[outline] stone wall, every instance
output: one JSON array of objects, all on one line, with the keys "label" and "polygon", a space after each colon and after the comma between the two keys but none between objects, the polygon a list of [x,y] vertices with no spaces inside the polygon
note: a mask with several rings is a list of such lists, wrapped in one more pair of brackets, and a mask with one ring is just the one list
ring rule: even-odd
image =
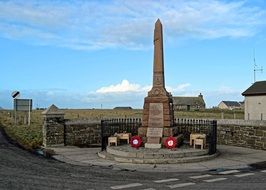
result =
[{"label": "stone wall", "polygon": [[[43,142],[44,146],[66,145],[83,146],[91,146],[100,145],[101,141],[101,125],[100,121],[78,120],[65,120],[59,117],[51,118],[52,117],[44,119],[43,136]],[[266,150],[266,121],[228,120],[217,120],[217,140],[218,144],[237,146],[258,149]]]},{"label": "stone wall", "polygon": [[59,146],[64,145],[64,118],[62,117],[46,117],[48,118],[44,118],[43,129],[43,144],[45,147],[50,146]]},{"label": "stone wall", "polygon": [[54,105],[49,106],[46,110],[42,112],[43,118],[43,144],[45,147],[50,146],[60,146],[64,145],[64,125],[65,121],[64,116],[64,112],[60,110],[53,104]]},{"label": "stone wall", "polygon": [[101,121],[81,120],[64,120],[64,112],[58,108],[54,105],[52,105],[43,112],[42,111],[44,121],[43,122],[43,143],[44,147],[55,146],[73,145],[78,146],[91,146],[100,145],[101,141]]},{"label": "stone wall", "polygon": [[266,121],[260,121],[232,120],[218,120],[217,123],[217,132],[218,144],[230,145],[235,146],[245,147],[249,148],[266,150]]},{"label": "stone wall", "polygon": [[[43,144],[45,147],[52,146],[61,146],[66,145],[85,146],[100,145],[101,141],[101,121],[79,120],[64,120],[64,113],[57,108],[56,106],[52,105],[47,110],[43,112],[44,121],[43,126]],[[249,148],[266,150],[266,121],[237,120],[217,120],[217,140],[218,144],[246,147]]]},{"label": "stone wall", "polygon": [[44,120],[43,131],[43,144],[45,147],[54,146],[62,146],[66,145],[75,146],[82,146],[80,147],[87,146],[85,147],[94,146],[100,146],[101,142],[101,122],[99,121],[79,120],[64,120],[64,118],[47,118]]},{"label": "stone wall", "polygon": [[79,120],[73,120],[71,121],[66,121],[65,124],[65,145],[85,146],[89,146],[100,145],[101,141],[101,122],[99,121]]}]

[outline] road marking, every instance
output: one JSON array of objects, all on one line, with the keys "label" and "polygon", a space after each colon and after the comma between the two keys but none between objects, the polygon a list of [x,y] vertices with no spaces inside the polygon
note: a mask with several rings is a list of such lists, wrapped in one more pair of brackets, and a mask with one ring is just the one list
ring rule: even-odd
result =
[{"label": "road marking", "polygon": [[191,182],[189,183],[183,183],[172,185],[167,186],[171,189],[177,188],[184,187],[192,185],[194,185],[196,184]]},{"label": "road marking", "polygon": [[228,178],[216,178],[214,179],[204,180],[202,181],[209,182],[213,182],[226,180]]},{"label": "road marking", "polygon": [[142,189],[145,190],[157,190],[153,188],[148,188],[146,189]]},{"label": "road marking", "polygon": [[111,189],[121,189],[135,187],[142,186],[142,184],[138,183],[134,183],[125,185],[112,186]]},{"label": "road marking", "polygon": [[169,178],[171,179],[157,180],[153,182],[158,183],[163,183],[170,182],[177,181],[180,179],[174,178]]},{"label": "road marking", "polygon": [[198,179],[210,177],[213,175],[206,174],[205,175],[193,176],[189,177],[192,179]]},{"label": "road marking", "polygon": [[262,170],[261,172],[266,173],[266,170]]},{"label": "road marking", "polygon": [[246,173],[242,174],[234,175],[236,177],[242,177],[254,175],[254,173]]},{"label": "road marking", "polygon": [[229,174],[241,172],[238,170],[229,170],[227,171],[220,172],[217,174],[224,174],[222,175]]}]

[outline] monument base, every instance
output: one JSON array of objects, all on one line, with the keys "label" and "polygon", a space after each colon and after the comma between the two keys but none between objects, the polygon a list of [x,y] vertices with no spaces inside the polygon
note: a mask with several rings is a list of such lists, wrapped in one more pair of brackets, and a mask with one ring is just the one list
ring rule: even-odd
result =
[{"label": "monument base", "polygon": [[[163,130],[163,134],[162,138],[163,137],[175,136],[179,134],[178,127],[179,126],[174,126],[170,127],[164,127]],[[138,130],[138,134],[142,139],[143,137],[143,139],[144,144],[147,140],[147,131],[148,127],[139,127]]]},{"label": "monument base", "polygon": [[145,143],[145,148],[158,149],[162,147],[162,145],[161,144],[157,144]]},{"label": "monument base", "polygon": [[[143,110],[142,127],[172,127],[174,123],[174,114],[172,102],[172,97],[163,96],[159,97],[148,97],[150,96],[146,97],[145,96]],[[155,115],[158,110],[161,112],[160,115]],[[155,111],[150,109],[154,107],[155,106],[157,107]],[[160,124],[160,126],[154,126],[154,121],[156,125],[157,124]]]}]

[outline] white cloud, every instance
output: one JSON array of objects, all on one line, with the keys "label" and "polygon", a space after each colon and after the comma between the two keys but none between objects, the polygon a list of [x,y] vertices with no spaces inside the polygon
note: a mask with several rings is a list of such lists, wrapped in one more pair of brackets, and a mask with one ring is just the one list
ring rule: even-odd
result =
[{"label": "white cloud", "polygon": [[[109,93],[121,93],[136,92],[140,93],[147,92],[150,90],[151,90],[152,86],[150,85],[142,86],[139,84],[134,83],[130,83],[129,81],[124,79],[124,80],[121,81],[121,83],[115,84],[109,85],[111,86],[102,87],[97,90],[96,89],[96,93],[106,94]],[[186,90],[190,85],[189,83],[185,83],[183,84],[178,84],[176,87],[166,86],[167,91],[174,93],[180,93],[186,91]]]},{"label": "white cloud", "polygon": [[106,87],[102,87],[99,89],[95,91],[98,93],[119,93],[132,92],[136,92],[141,90],[141,89],[140,85],[136,84],[130,84],[128,80],[122,80],[122,82],[118,84],[112,85]]},{"label": "white cloud", "polygon": [[188,86],[189,88],[190,84],[188,83],[183,83],[185,84],[181,84],[177,85],[177,87],[173,89],[173,91],[182,92],[186,90]]},{"label": "white cloud", "polygon": [[160,17],[165,27],[166,39],[176,40],[182,38],[210,39],[224,37],[248,37],[256,34],[265,23],[266,12],[263,8],[252,6],[245,1],[232,1],[203,0],[195,1],[190,0],[168,1],[155,1],[149,0],[143,1],[135,0],[125,1],[121,0],[104,2],[98,1],[51,1],[53,0],[42,1],[32,0],[23,2],[13,0],[9,1],[0,1],[0,36],[15,39],[26,40],[30,43],[45,45],[52,45],[77,49],[97,49],[119,47],[135,49],[142,49],[152,46],[151,42],[153,29],[153,24],[158,17]]}]

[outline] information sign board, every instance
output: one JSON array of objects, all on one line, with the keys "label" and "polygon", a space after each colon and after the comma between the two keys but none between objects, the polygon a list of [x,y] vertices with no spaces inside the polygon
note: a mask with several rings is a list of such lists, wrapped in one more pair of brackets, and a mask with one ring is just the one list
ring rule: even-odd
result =
[{"label": "information sign board", "polygon": [[28,111],[26,112],[32,111],[32,99],[14,99],[14,110],[17,111]]}]

